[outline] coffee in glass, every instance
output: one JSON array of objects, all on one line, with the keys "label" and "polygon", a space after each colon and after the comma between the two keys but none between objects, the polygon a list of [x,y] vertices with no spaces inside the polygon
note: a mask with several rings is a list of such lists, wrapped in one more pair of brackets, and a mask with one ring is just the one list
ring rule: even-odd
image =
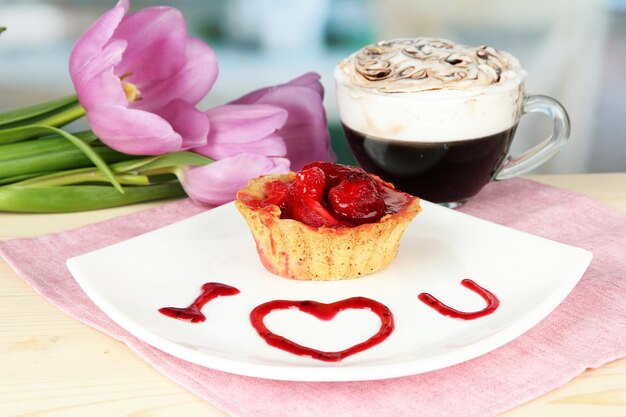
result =
[{"label": "coffee in glass", "polygon": [[[569,137],[569,122],[566,112],[558,102],[545,96],[527,96],[524,91],[525,72],[512,55],[487,46],[471,47],[440,39],[418,38],[386,41],[367,46],[339,63],[335,70],[337,97],[340,116],[348,142],[359,164],[365,169],[395,184],[398,188],[427,200],[455,207],[478,193],[488,181],[509,178],[529,171],[553,156]],[[508,154],[520,116],[529,112],[543,112],[554,120],[554,131],[552,137],[519,156],[511,158]]]}]

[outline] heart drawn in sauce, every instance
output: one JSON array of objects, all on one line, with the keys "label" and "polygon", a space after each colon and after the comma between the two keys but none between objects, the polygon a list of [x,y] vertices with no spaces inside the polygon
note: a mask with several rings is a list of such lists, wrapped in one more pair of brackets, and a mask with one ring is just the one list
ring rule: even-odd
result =
[{"label": "heart drawn in sauce", "polygon": [[[296,301],[280,300],[269,301],[254,308],[250,314],[251,323],[261,337],[270,345],[277,348],[297,355],[308,356],[314,359],[330,362],[337,362],[347,357],[372,347],[384,341],[394,330],[393,316],[388,307],[374,300],[364,297],[354,297],[327,304],[309,300]],[[341,311],[348,309],[368,309],[378,316],[381,322],[378,332],[365,341],[354,345],[342,351],[331,352],[323,351],[300,345],[288,339],[269,330],[264,323],[264,319],[271,311],[295,308],[305,313],[312,315],[321,320],[331,320]]]}]

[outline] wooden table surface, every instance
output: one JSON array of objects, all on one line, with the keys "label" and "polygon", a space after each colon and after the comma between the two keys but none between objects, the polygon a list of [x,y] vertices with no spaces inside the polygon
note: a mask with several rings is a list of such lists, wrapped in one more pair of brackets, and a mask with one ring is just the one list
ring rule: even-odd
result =
[{"label": "wooden table surface", "polygon": [[[105,417],[222,416],[226,415],[172,382],[139,359],[121,343],[65,315],[40,297],[17,276],[4,262],[0,260],[0,416],[27,416],[31,417],[74,416]],[[580,416],[591,417],[626,416],[626,359],[621,359],[597,369],[587,371],[564,386],[502,415],[507,417],[536,416]],[[69,229],[155,206],[163,202],[98,211],[70,214],[38,215],[0,214],[0,239],[35,236]],[[531,177],[539,181],[586,194],[626,213],[626,173],[544,176]]]}]

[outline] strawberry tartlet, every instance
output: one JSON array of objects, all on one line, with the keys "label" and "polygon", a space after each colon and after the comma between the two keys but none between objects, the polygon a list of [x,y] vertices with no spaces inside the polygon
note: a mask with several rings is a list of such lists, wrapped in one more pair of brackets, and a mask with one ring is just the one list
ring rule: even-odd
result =
[{"label": "strawberry tartlet", "polygon": [[284,277],[301,280],[334,280],[360,277],[384,269],[396,257],[401,237],[408,224],[421,210],[418,198],[394,189],[393,185],[367,173],[358,167],[322,162],[315,162],[305,166],[303,170],[297,173],[267,175],[251,180],[246,187],[238,192],[236,206],[245,219],[255,239],[258,253],[264,266],[271,272]]}]

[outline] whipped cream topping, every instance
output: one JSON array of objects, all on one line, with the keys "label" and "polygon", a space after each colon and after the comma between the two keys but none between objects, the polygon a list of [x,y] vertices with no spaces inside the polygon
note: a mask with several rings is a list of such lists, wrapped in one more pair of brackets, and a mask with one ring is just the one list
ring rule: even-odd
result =
[{"label": "whipped cream topping", "polygon": [[525,73],[516,57],[488,46],[473,47],[442,40],[427,38],[382,41],[365,47],[340,62],[335,69],[338,106],[342,122],[353,130],[375,137],[395,140],[436,142],[480,138],[501,132],[514,126],[519,120],[524,90]]},{"label": "whipped cream topping", "polygon": [[517,77],[518,61],[511,55],[488,46],[471,47],[446,40],[425,38],[403,39],[379,42],[365,47],[347,59],[344,64],[344,70],[354,85],[369,88],[375,88],[382,92],[410,92],[440,89],[466,89],[481,86],[488,86]]}]

